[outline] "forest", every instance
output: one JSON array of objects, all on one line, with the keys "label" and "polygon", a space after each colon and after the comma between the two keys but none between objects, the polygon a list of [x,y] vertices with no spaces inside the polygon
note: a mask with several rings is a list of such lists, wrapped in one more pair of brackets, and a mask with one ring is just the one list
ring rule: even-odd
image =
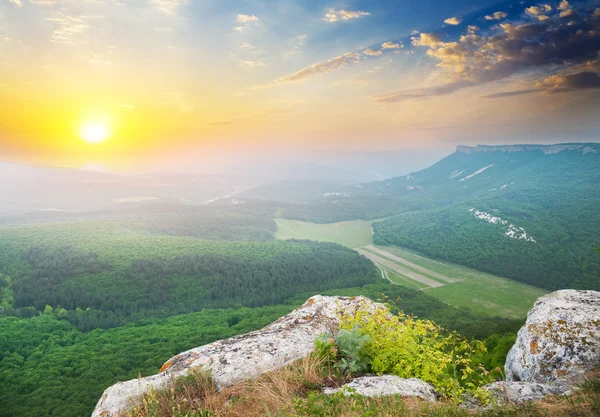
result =
[{"label": "forest", "polygon": [[[152,317],[164,317],[198,311],[208,308],[257,307],[279,303],[301,292],[358,286],[375,282],[380,278],[376,269],[370,261],[347,248],[335,244],[306,241],[228,242],[202,241],[195,238],[147,235],[124,231],[115,225],[67,223],[45,227],[31,226],[8,229],[0,238],[1,272],[10,277],[10,287],[6,283],[3,293],[10,291],[14,300],[4,309],[4,314],[29,318],[48,307],[57,310],[58,316],[67,320],[83,331],[120,326],[131,321]],[[47,242],[34,236],[46,236]]]}]

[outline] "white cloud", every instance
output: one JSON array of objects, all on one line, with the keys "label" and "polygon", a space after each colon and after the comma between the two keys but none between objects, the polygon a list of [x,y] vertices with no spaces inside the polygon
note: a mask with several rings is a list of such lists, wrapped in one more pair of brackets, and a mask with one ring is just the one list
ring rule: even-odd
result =
[{"label": "white cloud", "polygon": [[444,23],[451,25],[458,25],[461,23],[461,19],[457,17],[451,17],[444,20]]},{"label": "white cloud", "polygon": [[507,17],[508,15],[507,13],[502,11],[497,11],[499,12],[496,12],[491,15],[486,15],[484,18],[487,20],[501,20]]},{"label": "white cloud", "polygon": [[362,11],[349,11],[341,9],[336,11],[335,9],[329,9],[325,15],[324,20],[331,23],[340,21],[338,20],[346,21],[359,18],[370,15],[370,13]]},{"label": "white cloud", "polygon": [[80,16],[76,15],[66,15],[62,13],[58,13],[55,17],[48,18],[47,20],[54,23],[58,26],[54,31],[52,37],[52,42],[58,43],[69,44],[73,43],[79,35],[86,31],[89,27],[88,21],[89,17],[84,15]]},{"label": "white cloud", "polygon": [[382,55],[382,51],[381,50],[367,49],[363,51],[364,54],[370,56],[378,56]]},{"label": "white cloud", "polygon": [[183,6],[188,4],[190,0],[151,0],[151,3],[157,7],[159,11],[165,14],[170,15],[176,15],[177,11]]},{"label": "white cloud", "polygon": [[18,6],[18,7],[22,7],[22,5],[23,5],[21,0],[8,0],[12,3]]},{"label": "white cloud", "polygon": [[342,55],[335,57],[323,62],[320,62],[304,68],[294,73],[279,78],[270,84],[282,84],[302,81],[309,78],[326,74],[337,70],[346,67],[348,64],[359,63],[363,58],[360,53],[353,52],[349,52]]},{"label": "white cloud", "polygon": [[441,38],[437,35],[433,33],[422,33],[417,37],[411,37],[413,46],[421,46],[434,47],[443,44]]},{"label": "white cloud", "polygon": [[260,20],[257,16],[253,15],[238,14],[236,19],[238,23],[247,24],[245,23],[255,22],[259,22]]},{"label": "white cloud", "polygon": [[249,68],[260,67],[264,67],[265,65],[263,61],[257,60],[253,61],[249,60],[245,61],[240,61],[239,65],[242,67]]},{"label": "white cloud", "polygon": [[388,42],[384,42],[381,46],[382,49],[399,49],[403,47],[404,46],[400,43]]}]

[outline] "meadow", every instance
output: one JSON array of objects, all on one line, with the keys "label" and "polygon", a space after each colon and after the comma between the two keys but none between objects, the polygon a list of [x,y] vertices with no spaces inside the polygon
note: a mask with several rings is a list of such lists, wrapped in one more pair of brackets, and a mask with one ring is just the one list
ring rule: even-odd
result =
[{"label": "meadow", "polygon": [[[524,318],[536,299],[548,292],[539,288],[456,264],[428,258],[414,251],[394,246],[378,246],[372,244],[371,221],[350,221],[328,224],[320,224],[284,219],[275,219],[279,230],[275,235],[279,239],[304,239],[338,243],[354,249],[360,249],[363,254],[375,260],[379,259],[383,262],[376,262],[385,278],[398,285],[413,289],[419,289],[451,305],[469,308],[475,313],[500,316],[508,318]],[[424,284],[414,277],[424,277],[424,282],[431,280],[437,282],[440,286]],[[393,258],[401,258],[401,262]]]}]

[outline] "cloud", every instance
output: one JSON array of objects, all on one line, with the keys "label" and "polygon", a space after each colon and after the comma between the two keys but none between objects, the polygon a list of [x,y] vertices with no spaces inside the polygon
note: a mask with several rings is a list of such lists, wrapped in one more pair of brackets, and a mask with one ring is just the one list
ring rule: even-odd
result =
[{"label": "cloud", "polygon": [[566,75],[554,75],[546,78],[535,85],[537,87],[548,92],[562,92],[586,89],[600,89],[600,73],[589,71],[585,71],[583,72],[579,72]]},{"label": "cloud", "polygon": [[54,31],[52,37],[52,42],[56,43],[69,44],[73,43],[76,40],[77,36],[85,32],[89,27],[89,16],[81,15],[68,15],[61,12],[55,15],[55,17],[48,18],[47,21],[53,22],[57,27]]},{"label": "cloud", "polygon": [[297,35],[294,39],[295,43],[293,47],[283,55],[287,57],[291,55],[295,55],[300,54],[301,51],[303,47],[308,36],[307,34],[300,34],[302,35]]},{"label": "cloud", "polygon": [[413,46],[421,46],[434,47],[443,44],[443,42],[440,37],[436,34],[432,33],[422,33],[417,37],[411,37]]},{"label": "cloud", "polygon": [[551,6],[546,4],[547,5],[537,6],[532,6],[525,9],[526,12],[530,15],[537,18],[538,20],[543,21],[547,20],[550,18],[548,16],[543,14],[544,13],[549,12],[553,9],[552,8]]},{"label": "cloud", "polygon": [[165,94],[166,98],[177,108],[182,112],[187,113],[191,113],[195,111],[196,105],[187,99],[185,93],[178,91],[172,91]]},{"label": "cloud", "polygon": [[178,10],[183,6],[188,4],[190,0],[151,0],[151,3],[157,7],[160,12],[171,16],[176,15]]},{"label": "cloud", "polygon": [[382,51],[381,50],[367,49],[363,51],[364,54],[370,56],[380,56],[382,55]]},{"label": "cloud", "polygon": [[593,14],[594,17],[600,17],[600,8],[596,8]]},{"label": "cloud", "polygon": [[239,65],[242,67],[249,68],[260,67],[264,67],[265,65],[263,61],[259,60],[253,60],[255,61],[249,60],[245,60],[247,61],[240,61]]},{"label": "cloud", "polygon": [[23,5],[22,1],[20,0],[8,0],[12,3],[19,7],[22,7]]},{"label": "cloud", "polygon": [[362,11],[349,11],[341,9],[336,11],[335,9],[329,9],[325,15],[324,20],[330,23],[341,21],[339,20],[346,21],[356,19],[370,15],[370,13]]},{"label": "cloud", "polygon": [[403,90],[371,97],[373,100],[380,103],[391,103],[408,100],[409,99],[418,99],[449,94],[466,87],[474,85],[472,83],[468,82],[459,82],[451,83],[426,89],[417,89]]},{"label": "cloud", "polygon": [[558,7],[559,10],[566,10],[570,8],[572,8],[567,0],[562,0]]},{"label": "cloud", "polygon": [[400,44],[402,43],[388,42],[384,42],[381,46],[382,49],[398,49],[403,48],[404,45]]},{"label": "cloud", "polygon": [[451,17],[444,20],[444,23],[451,25],[458,25],[461,23],[461,19],[457,17]]},{"label": "cloud", "polygon": [[259,22],[260,20],[257,16],[253,15],[238,14],[236,20],[239,23],[245,24],[251,22]]},{"label": "cloud", "polygon": [[[446,70],[447,83],[435,87],[400,91],[374,97],[377,102],[390,102],[448,94],[464,88],[488,83],[504,79],[523,71],[543,71],[551,66],[565,70],[580,64],[598,59],[600,48],[600,20],[589,11],[588,17],[575,22],[566,23],[565,20],[550,20],[518,25],[503,22],[498,29],[487,36],[479,36],[475,34],[462,35],[456,42],[443,42],[437,34],[420,34],[419,38],[413,38],[413,45],[428,47],[426,54],[437,61],[437,66]],[[572,90],[578,85],[593,84],[596,76],[588,74],[544,81],[546,84],[553,81],[557,89]]]},{"label": "cloud", "polygon": [[251,25],[255,25],[260,23],[260,19],[255,15],[237,14],[236,18],[236,22],[241,25],[239,26],[234,27],[234,30],[240,32],[244,31],[245,29],[250,27]]},{"label": "cloud", "polygon": [[502,11],[497,11],[499,12],[496,12],[491,15],[487,15],[484,17],[486,21],[487,20],[501,20],[507,17],[508,15],[507,13]]},{"label": "cloud", "polygon": [[525,95],[534,93],[538,93],[540,91],[537,89],[528,89],[526,90],[520,90],[503,92],[491,94],[483,96],[485,98],[491,99],[500,98],[510,97],[514,96]]},{"label": "cloud", "polygon": [[242,42],[239,47],[241,49],[254,49],[254,46],[251,44],[247,42]]},{"label": "cloud", "polygon": [[283,84],[297,82],[310,78],[326,74],[345,67],[349,64],[359,63],[363,58],[360,53],[353,52],[349,52],[326,61],[320,62],[304,68],[294,73],[278,78],[269,85],[278,84]]}]

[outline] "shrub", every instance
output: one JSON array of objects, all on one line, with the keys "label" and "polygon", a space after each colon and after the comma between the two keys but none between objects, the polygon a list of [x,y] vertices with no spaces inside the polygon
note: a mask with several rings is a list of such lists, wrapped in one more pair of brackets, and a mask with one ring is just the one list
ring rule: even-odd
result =
[{"label": "shrub", "polygon": [[479,341],[468,342],[455,333],[448,334],[436,324],[427,320],[419,320],[399,312],[395,316],[382,309],[370,312],[366,309],[360,309],[353,315],[342,316],[341,330],[351,333],[355,332],[368,338],[357,357],[368,361],[372,372],[391,374],[406,378],[416,377],[432,384],[440,394],[456,402],[460,402],[463,394],[468,391],[479,396],[484,396],[478,388],[490,380],[487,371],[482,367],[476,367],[471,359],[473,355],[485,351],[485,346]]}]

